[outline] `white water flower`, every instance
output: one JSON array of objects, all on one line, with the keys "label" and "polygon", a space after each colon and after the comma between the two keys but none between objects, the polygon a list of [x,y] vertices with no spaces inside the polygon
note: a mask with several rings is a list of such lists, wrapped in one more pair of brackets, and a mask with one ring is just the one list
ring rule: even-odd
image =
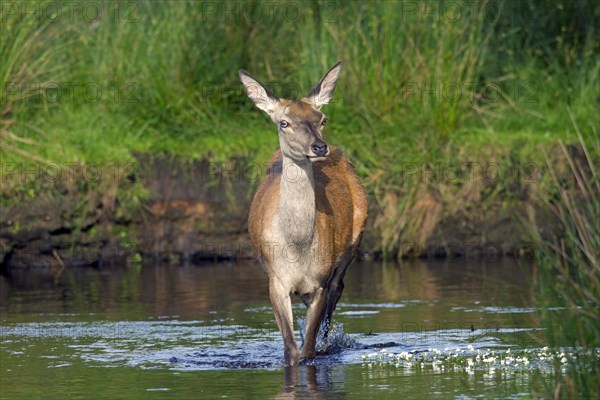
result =
[{"label": "white water flower", "polygon": [[471,344],[470,344],[467,346],[468,350],[473,351],[474,351],[474,346]]},{"label": "white water flower", "polygon": [[560,361],[564,364],[566,364],[568,360],[567,359],[567,358],[563,356]]}]

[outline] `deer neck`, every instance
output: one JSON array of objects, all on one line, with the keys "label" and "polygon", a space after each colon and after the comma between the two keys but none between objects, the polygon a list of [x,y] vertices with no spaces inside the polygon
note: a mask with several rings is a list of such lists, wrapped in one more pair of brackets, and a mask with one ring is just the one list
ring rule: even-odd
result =
[{"label": "deer neck", "polygon": [[280,188],[279,201],[279,212],[278,221],[279,229],[282,233],[288,246],[291,245],[298,247],[302,247],[309,246],[313,240],[315,229],[315,199],[314,180],[312,164],[309,160],[304,160],[299,162],[283,156],[282,161],[283,162]]}]

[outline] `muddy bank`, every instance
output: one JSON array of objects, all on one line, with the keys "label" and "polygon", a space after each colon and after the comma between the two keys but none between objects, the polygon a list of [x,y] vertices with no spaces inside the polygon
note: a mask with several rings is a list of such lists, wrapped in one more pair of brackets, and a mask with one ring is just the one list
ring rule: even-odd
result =
[{"label": "muddy bank", "polygon": [[[3,269],[30,267],[49,268],[59,271],[69,266],[102,265],[148,261],[198,264],[216,260],[254,258],[247,234],[247,214],[258,180],[264,173],[264,166],[253,165],[243,160],[232,160],[226,163],[192,162],[166,157],[140,158],[117,176],[108,173],[93,182],[82,178],[55,180],[38,185],[34,194],[10,204],[11,197],[5,194],[0,221],[0,262]],[[535,223],[542,227],[542,234],[550,234],[553,218],[539,210],[539,179],[518,179],[502,183],[501,190],[482,175],[459,182],[438,179],[416,180],[385,191],[370,190],[370,216],[361,249],[362,257],[465,257],[495,259],[506,256],[517,257],[530,257],[534,246],[524,226]],[[19,173],[11,178],[20,179]]]}]

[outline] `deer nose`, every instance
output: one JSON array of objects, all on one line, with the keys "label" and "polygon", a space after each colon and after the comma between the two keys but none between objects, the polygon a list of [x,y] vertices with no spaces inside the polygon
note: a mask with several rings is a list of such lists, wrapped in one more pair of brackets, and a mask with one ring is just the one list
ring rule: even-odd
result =
[{"label": "deer nose", "polygon": [[326,155],[328,150],[327,144],[320,142],[321,143],[316,143],[311,146],[312,150],[315,154],[316,156],[321,157]]}]

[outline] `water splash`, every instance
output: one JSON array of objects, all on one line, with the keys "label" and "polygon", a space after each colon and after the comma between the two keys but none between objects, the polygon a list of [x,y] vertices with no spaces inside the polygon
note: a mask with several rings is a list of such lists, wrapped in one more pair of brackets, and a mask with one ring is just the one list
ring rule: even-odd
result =
[{"label": "water splash", "polygon": [[324,331],[321,329],[318,337],[316,349],[319,354],[335,354],[340,352],[345,349],[354,349],[360,347],[359,343],[344,332],[343,324],[334,322],[330,328],[327,337],[324,336]]},{"label": "water splash", "polygon": [[[334,322],[331,325],[327,336],[325,336],[323,325],[321,325],[317,338],[316,349],[317,353],[322,355],[337,354],[346,349],[354,349],[363,347],[358,342],[350,337],[350,335],[344,332],[343,324]],[[302,342],[304,345],[304,338],[306,327],[306,318],[298,318],[297,322]]]}]

